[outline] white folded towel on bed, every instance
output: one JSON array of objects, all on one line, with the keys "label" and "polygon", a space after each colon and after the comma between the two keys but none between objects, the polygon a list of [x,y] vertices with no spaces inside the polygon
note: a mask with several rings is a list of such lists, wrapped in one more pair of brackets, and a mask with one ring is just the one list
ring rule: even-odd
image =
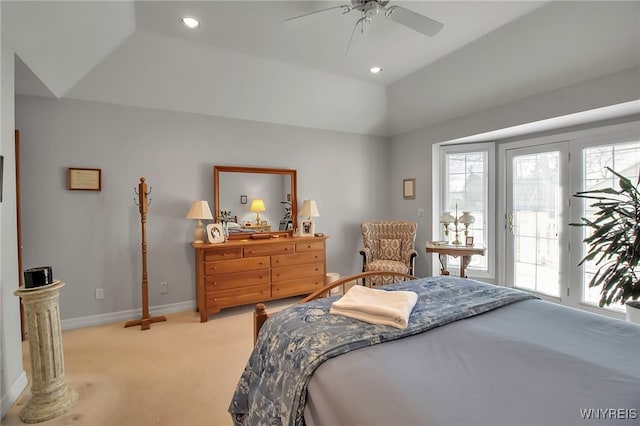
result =
[{"label": "white folded towel on bed", "polygon": [[412,310],[417,302],[417,293],[409,291],[392,291],[378,290],[356,285],[349,289],[345,295],[331,304],[330,314],[342,315],[370,323],[387,325],[402,329],[408,327],[408,320]]}]

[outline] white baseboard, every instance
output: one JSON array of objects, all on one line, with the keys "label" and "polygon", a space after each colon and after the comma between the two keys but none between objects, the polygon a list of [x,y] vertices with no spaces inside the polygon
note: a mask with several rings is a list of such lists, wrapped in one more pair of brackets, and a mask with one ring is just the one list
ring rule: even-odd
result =
[{"label": "white baseboard", "polygon": [[28,384],[28,379],[25,371],[22,372],[16,381],[11,385],[6,393],[2,396],[0,410],[0,418],[4,417],[26,388]]},{"label": "white baseboard", "polygon": [[[115,312],[61,320],[61,326],[63,331],[86,327],[106,324],[121,321],[135,320],[141,318],[143,309],[139,309]],[[149,310],[149,315],[154,316],[163,315],[177,312],[181,312],[195,309],[195,301],[182,302],[152,307]]]}]

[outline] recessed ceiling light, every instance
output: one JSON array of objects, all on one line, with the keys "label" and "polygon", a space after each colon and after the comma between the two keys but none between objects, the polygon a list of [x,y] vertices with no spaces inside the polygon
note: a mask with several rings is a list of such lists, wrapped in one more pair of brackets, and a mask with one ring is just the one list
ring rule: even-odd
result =
[{"label": "recessed ceiling light", "polygon": [[381,72],[382,70],[382,68],[378,66],[373,66],[375,67],[371,67],[369,71],[373,74],[377,74]]},{"label": "recessed ceiling light", "polygon": [[194,18],[190,17],[183,17],[179,20],[183,23],[182,24],[191,29],[195,29],[199,28],[200,24],[199,21]]}]

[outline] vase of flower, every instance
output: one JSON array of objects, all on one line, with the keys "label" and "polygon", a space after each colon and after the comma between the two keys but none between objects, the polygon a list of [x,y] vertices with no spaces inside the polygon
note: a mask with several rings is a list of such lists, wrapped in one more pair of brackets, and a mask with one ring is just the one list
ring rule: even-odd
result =
[{"label": "vase of flower", "polygon": [[227,222],[226,220],[222,222],[222,225],[223,233],[225,241],[227,241],[229,236],[228,225],[228,220]]}]

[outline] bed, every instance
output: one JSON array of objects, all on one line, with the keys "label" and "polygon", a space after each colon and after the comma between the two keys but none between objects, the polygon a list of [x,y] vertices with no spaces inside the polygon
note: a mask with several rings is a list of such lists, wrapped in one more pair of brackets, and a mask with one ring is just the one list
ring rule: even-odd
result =
[{"label": "bed", "polygon": [[406,330],[372,324],[328,313],[330,306],[340,296],[316,298],[353,277],[335,282],[307,298],[306,302],[276,313],[266,320],[263,307],[256,307],[255,326],[260,330],[254,350],[240,379],[229,408],[234,424],[341,425],[510,425],[638,424],[640,406],[640,326],[542,301],[528,293],[457,277],[434,277],[415,279],[383,287],[387,291],[414,291],[419,295]]}]

